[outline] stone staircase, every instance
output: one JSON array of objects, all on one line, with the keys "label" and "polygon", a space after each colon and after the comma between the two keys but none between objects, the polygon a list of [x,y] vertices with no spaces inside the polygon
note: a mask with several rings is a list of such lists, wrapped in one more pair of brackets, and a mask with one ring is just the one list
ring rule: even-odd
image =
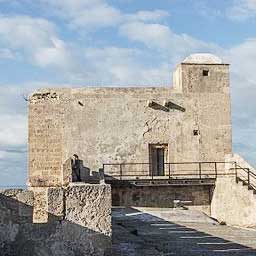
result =
[{"label": "stone staircase", "polygon": [[253,168],[246,167],[242,167],[236,163],[235,166],[236,166],[235,169],[236,181],[237,183],[241,183],[243,186],[247,186],[248,190],[251,190],[255,195],[256,193],[256,175]]},{"label": "stone staircase", "polygon": [[236,181],[238,184],[242,184],[242,185],[247,187],[249,191],[250,191],[254,192],[252,193],[256,195],[256,190],[255,186],[248,183],[248,181],[243,179],[244,178],[237,177]]}]

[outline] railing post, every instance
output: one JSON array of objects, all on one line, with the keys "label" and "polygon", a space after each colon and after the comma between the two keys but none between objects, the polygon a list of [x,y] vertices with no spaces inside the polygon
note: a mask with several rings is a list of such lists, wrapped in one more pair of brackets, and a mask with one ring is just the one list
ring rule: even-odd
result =
[{"label": "railing post", "polygon": [[235,162],[235,175],[236,181],[238,184],[238,175],[237,166],[237,162]]},{"label": "railing post", "polygon": [[250,172],[249,168],[247,168],[248,182],[248,186],[250,186]]},{"label": "railing post", "polygon": [[120,180],[122,180],[122,164],[120,164]]},{"label": "railing post", "polygon": [[172,177],[169,175],[171,175],[170,172],[170,163],[168,163],[168,167],[169,179]]},{"label": "railing post", "polygon": [[215,162],[215,177],[217,180],[217,162]]},{"label": "railing post", "polygon": [[201,179],[202,175],[201,162],[199,162],[199,179]]}]

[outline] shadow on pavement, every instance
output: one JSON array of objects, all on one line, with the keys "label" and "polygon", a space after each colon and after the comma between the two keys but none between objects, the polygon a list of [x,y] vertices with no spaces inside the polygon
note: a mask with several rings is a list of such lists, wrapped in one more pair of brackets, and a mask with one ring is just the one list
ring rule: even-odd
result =
[{"label": "shadow on pavement", "polygon": [[[250,231],[226,226],[222,226],[217,223],[212,222],[196,223],[168,221],[148,213],[141,212],[140,210],[132,208],[114,208],[112,212],[113,234],[113,256],[140,256],[144,255],[151,256],[173,255],[186,256],[199,256],[232,255],[251,256],[256,255],[256,249],[232,241],[239,239],[243,242],[254,241],[254,248],[256,248],[256,231]],[[230,237],[230,241],[221,237]]]}]

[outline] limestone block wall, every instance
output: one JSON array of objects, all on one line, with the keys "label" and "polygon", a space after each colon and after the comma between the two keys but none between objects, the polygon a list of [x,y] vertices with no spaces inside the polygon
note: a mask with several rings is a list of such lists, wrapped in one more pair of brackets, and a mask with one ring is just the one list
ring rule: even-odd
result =
[{"label": "limestone block wall", "polygon": [[28,182],[30,186],[40,187],[45,186],[54,186],[62,184],[62,165],[64,164],[62,160],[63,150],[63,146],[62,142],[63,138],[63,129],[64,119],[63,106],[65,102],[64,98],[60,101],[61,94],[46,92],[38,94],[36,93],[30,98],[29,117],[29,140],[28,138],[29,146],[29,180]]},{"label": "limestone block wall", "polygon": [[188,201],[189,202],[185,205],[190,209],[198,210],[210,215],[210,209],[213,186],[208,185],[200,186],[196,186],[191,185],[187,186],[169,186],[147,187],[131,187],[127,186],[119,187],[112,187],[112,200],[114,206],[145,207],[156,207],[165,208],[174,207],[174,200]]},{"label": "limestone block wall", "polygon": [[[73,154],[77,154],[82,161],[86,170],[97,171],[102,167],[103,163],[144,162],[149,162],[149,153],[150,144],[163,144],[168,145],[167,162],[205,161],[223,161],[226,154],[232,153],[229,83],[229,74],[228,65],[211,65],[181,64],[178,73],[174,75],[174,87],[100,88],[89,88],[43,89],[31,95],[29,109],[29,181],[31,186],[60,186],[69,182],[69,177],[65,174],[69,173],[66,162]],[[162,108],[154,108],[149,106],[148,101],[153,102],[163,106],[167,101],[179,106],[166,111]],[[206,67],[209,71],[209,76],[205,77],[201,74]],[[198,135],[193,135],[196,130]]]},{"label": "limestone block wall", "polygon": [[[226,154],[232,153],[232,136],[231,117],[230,94],[230,90],[229,65],[224,64],[220,65],[208,64],[188,64],[183,63],[178,65],[173,76],[173,87],[174,91],[181,92],[187,100],[191,99],[196,106],[192,111],[192,119],[194,123],[194,127],[198,127],[200,133],[198,149],[198,161],[215,161],[214,158],[224,162]],[[202,76],[204,70],[209,71],[208,76]]]},{"label": "limestone block wall", "polygon": [[78,225],[83,226],[95,232],[98,232],[107,236],[111,236],[112,232],[111,225],[111,208],[112,204],[111,197],[111,190],[110,185],[98,185],[94,184],[88,185],[79,185],[73,184],[66,190],[65,195],[65,219],[74,223]]},{"label": "limestone block wall", "polygon": [[[73,256],[78,255],[90,255],[103,256],[111,247],[111,197],[110,186],[106,185],[82,185],[78,186],[71,186],[65,189],[59,188],[38,188],[34,191],[18,190],[12,189],[0,191],[0,254],[4,256],[17,255],[36,256],[49,255],[58,256],[69,255]],[[43,204],[40,212],[38,210],[40,204]],[[43,202],[42,198],[46,199]]]},{"label": "limestone block wall", "polygon": [[[173,85],[175,90],[180,91],[184,94],[193,93],[229,93],[229,65],[227,64],[215,65],[217,64],[194,64],[182,63],[178,65],[174,73],[173,80],[174,84]],[[206,70],[209,72],[208,76],[202,76],[204,70]]]}]

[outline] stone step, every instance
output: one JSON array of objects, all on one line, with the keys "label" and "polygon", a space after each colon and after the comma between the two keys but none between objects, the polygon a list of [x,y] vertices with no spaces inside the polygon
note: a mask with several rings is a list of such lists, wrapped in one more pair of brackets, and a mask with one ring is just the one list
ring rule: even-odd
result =
[{"label": "stone step", "polygon": [[249,185],[248,186],[248,182],[238,177],[237,179],[237,183],[242,183],[243,186],[247,186],[248,188],[248,190],[252,191],[254,195],[255,193],[256,195],[256,190],[253,186]]}]

